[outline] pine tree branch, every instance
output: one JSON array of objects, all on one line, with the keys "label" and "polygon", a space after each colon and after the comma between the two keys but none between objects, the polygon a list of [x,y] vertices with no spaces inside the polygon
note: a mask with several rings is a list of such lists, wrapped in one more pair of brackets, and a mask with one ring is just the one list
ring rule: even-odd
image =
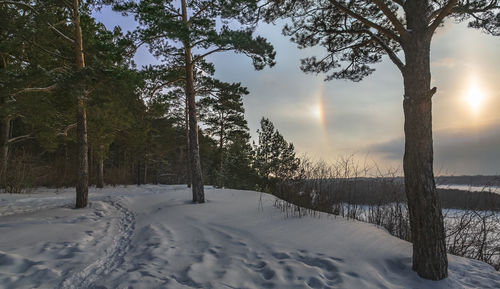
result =
[{"label": "pine tree branch", "polygon": [[405,65],[392,49],[381,39],[377,36],[370,32],[370,35],[371,33],[373,39],[384,49],[391,60],[399,69],[403,74],[405,67]]},{"label": "pine tree branch", "polygon": [[449,0],[449,2],[442,8],[440,12],[435,18],[431,25],[429,27],[429,33],[432,35],[442,22],[444,18],[451,14],[453,7],[457,6],[458,0]]},{"label": "pine tree branch", "polygon": [[[30,5],[25,3],[14,1],[0,1],[0,5],[13,5],[26,8],[27,9],[32,11],[36,14],[39,14],[39,12],[34,8]],[[68,41],[72,43],[75,43],[75,41],[60,31],[51,24],[49,23],[46,24],[55,32],[60,36]]]},{"label": "pine tree branch", "polygon": [[13,96],[14,96],[25,93],[32,93],[47,92],[51,92],[57,88],[57,85],[55,84],[47,87],[37,88],[25,88],[20,90],[13,94]]},{"label": "pine tree branch", "polygon": [[212,4],[210,0],[206,5],[201,8],[190,17],[186,24],[189,28],[191,25],[193,20],[197,18],[200,14],[207,10]]},{"label": "pine tree branch", "polygon": [[71,124],[64,128],[65,129],[61,132],[57,134],[60,136],[68,136],[68,131],[71,129],[76,128],[77,124],[76,123],[72,123],[74,124]]},{"label": "pine tree branch", "polygon": [[398,36],[388,29],[381,26],[371,21],[355,12],[339,3],[338,1],[334,0],[329,0],[330,3],[335,7],[353,18],[359,21],[368,26],[377,30],[384,35],[389,38],[400,43],[401,43],[401,39]]},{"label": "pine tree branch", "polygon": [[498,0],[490,0],[490,3],[484,6],[471,8],[471,4],[468,0],[465,5],[464,3],[462,6],[459,2],[452,10],[452,13],[468,13],[466,14],[481,13],[486,12],[493,9],[500,9],[500,4],[499,6]]},{"label": "pine tree branch", "polygon": [[49,54],[62,59],[67,60],[73,60],[60,54],[56,52],[51,51],[45,48],[33,41],[29,41],[31,44],[43,51]]},{"label": "pine tree branch", "polygon": [[394,26],[395,28],[398,32],[401,37],[404,38],[407,36],[407,31],[403,25],[396,16],[382,0],[372,0],[375,4],[384,14]]},{"label": "pine tree branch", "polygon": [[393,63],[399,68],[402,73],[406,65],[402,62],[402,61],[390,47],[379,37],[373,33],[369,30],[365,29],[361,30],[352,29],[340,30],[334,30],[328,29],[330,30],[324,30],[331,33],[335,33],[344,34],[346,33],[351,34],[366,34],[370,36],[377,43],[381,46],[381,47],[387,54]]},{"label": "pine tree branch", "polygon": [[9,144],[10,144],[21,141],[27,139],[33,138],[34,137],[30,134],[26,134],[28,135],[17,136],[19,137],[10,138],[7,142]]},{"label": "pine tree branch", "polygon": [[33,11],[36,12],[34,8],[31,6],[25,3],[20,2],[16,1],[0,1],[0,5],[13,5],[23,7]]},{"label": "pine tree branch", "polygon": [[186,78],[184,77],[179,77],[179,78],[166,82],[156,85],[150,93],[151,97],[154,96],[155,93],[161,89],[162,89],[173,84],[181,81],[185,81]]},{"label": "pine tree branch", "polygon": [[55,27],[52,24],[48,23],[47,24],[53,31],[64,39],[71,43],[72,44],[76,43],[75,42],[75,40],[74,40],[60,31]]},{"label": "pine tree branch", "polygon": [[[14,1],[0,1],[0,5],[13,5],[25,8],[32,11],[36,14],[40,14],[39,13],[35,8],[28,4],[20,2]],[[60,31],[50,23],[46,23],[51,29],[66,40],[72,43],[75,43],[75,41]]]},{"label": "pine tree branch", "polygon": [[207,56],[217,52],[233,50],[231,48],[227,48],[219,47],[215,49],[214,49],[193,59],[192,64],[194,64],[199,61],[203,59]]}]

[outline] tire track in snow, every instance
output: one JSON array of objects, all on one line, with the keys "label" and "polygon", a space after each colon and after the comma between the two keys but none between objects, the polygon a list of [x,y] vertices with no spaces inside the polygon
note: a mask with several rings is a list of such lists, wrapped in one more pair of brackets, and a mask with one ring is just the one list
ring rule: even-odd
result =
[{"label": "tire track in snow", "polygon": [[123,263],[124,257],[128,251],[135,228],[135,214],[119,203],[110,199],[104,201],[112,206],[120,212],[121,216],[119,223],[119,231],[115,236],[110,250],[107,251],[103,257],[88,265],[81,271],[75,273],[69,272],[71,276],[62,282],[59,288],[64,289],[79,289],[92,288],[92,284],[101,277],[109,273]]}]

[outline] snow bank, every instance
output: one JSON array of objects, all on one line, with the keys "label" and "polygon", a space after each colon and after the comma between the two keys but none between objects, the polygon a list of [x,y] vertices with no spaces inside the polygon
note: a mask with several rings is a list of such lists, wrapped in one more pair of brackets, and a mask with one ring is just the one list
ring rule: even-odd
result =
[{"label": "snow bank", "polygon": [[0,288],[248,288],[496,288],[500,288],[500,274],[484,263],[449,255],[450,278],[437,282],[420,279],[411,269],[411,244],[393,237],[383,230],[372,225],[322,214],[318,217],[286,218],[274,206],[274,197],[254,192],[244,191],[207,189],[207,204],[195,205],[190,203],[190,191],[181,186],[130,186],[91,191],[89,209],[73,210],[74,190],[45,190],[29,195],[0,195]]}]

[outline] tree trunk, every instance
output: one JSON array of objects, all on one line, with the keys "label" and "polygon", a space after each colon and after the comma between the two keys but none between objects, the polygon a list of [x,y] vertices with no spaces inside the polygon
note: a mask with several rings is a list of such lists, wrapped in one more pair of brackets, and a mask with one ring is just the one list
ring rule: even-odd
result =
[{"label": "tree trunk", "polygon": [[443,219],[440,202],[436,190],[433,171],[432,105],[432,96],[436,90],[430,88],[431,79],[430,68],[430,47],[431,37],[427,31],[427,27],[418,26],[423,22],[408,19],[408,27],[412,31],[403,48],[405,53],[406,66],[403,73],[404,81],[405,151],[403,163],[405,179],[405,187],[408,203],[411,231],[411,239],[413,243],[413,270],[423,278],[434,280],[440,280],[447,277],[447,259]]},{"label": "tree trunk", "polygon": [[190,152],[189,131],[189,111],[188,100],[186,96],[185,105],[185,127],[186,147],[186,180],[188,188],[191,188],[191,164]]},{"label": "tree trunk", "polygon": [[[186,82],[185,90],[188,104],[189,126],[190,159],[191,163],[191,172],[192,192],[193,202],[198,203],[205,203],[203,182],[200,156],[199,152],[198,131],[196,107],[194,83],[194,64],[192,60],[191,49],[189,43],[184,43],[184,47]],[[183,20],[188,26],[187,15],[186,0],[181,0]]]},{"label": "tree trunk", "polygon": [[68,182],[67,180],[68,162],[68,153],[67,146],[68,145],[64,144],[64,161],[63,182],[64,186],[66,186]]},{"label": "tree trunk", "polygon": [[100,146],[100,150],[98,162],[98,175],[96,187],[99,188],[103,188],[104,186],[104,149],[102,145]]},{"label": "tree trunk", "polygon": [[[189,141],[190,145],[191,177],[193,201],[197,203],[204,203],[204,192],[202,175],[201,162],[199,151],[198,132],[194,86],[193,69],[192,65],[188,65],[186,72],[187,81],[186,82],[186,93],[188,97],[189,113]],[[190,50],[186,55],[186,62],[191,59]]]},{"label": "tree trunk", "polygon": [[0,188],[5,188],[7,171],[8,167],[8,160],[9,148],[8,144],[10,128],[10,119],[8,118],[2,118],[1,121],[0,134],[1,156],[0,179]]},{"label": "tree trunk", "polygon": [[219,144],[219,186],[222,188],[224,185],[224,171],[223,173],[224,165],[224,124],[222,120],[221,122],[221,126]]},{"label": "tree trunk", "polygon": [[[77,110],[77,136],[78,158],[77,184],[76,187],[76,208],[85,208],[88,204],[88,181],[89,177],[88,172],[88,153],[87,130],[87,120],[85,102],[85,98],[82,91],[78,97]],[[79,5],[78,0],[73,0],[73,23],[75,27],[75,46],[76,68],[78,70],[85,68],[82,33],[80,24]]]},{"label": "tree trunk", "polygon": [[137,162],[137,171],[136,171],[137,185],[140,186],[141,184],[141,162],[139,159]]},{"label": "tree trunk", "polygon": [[95,153],[92,145],[88,145],[88,172],[89,178],[88,185],[91,186],[94,184],[95,180],[95,171],[94,173],[95,167]]}]

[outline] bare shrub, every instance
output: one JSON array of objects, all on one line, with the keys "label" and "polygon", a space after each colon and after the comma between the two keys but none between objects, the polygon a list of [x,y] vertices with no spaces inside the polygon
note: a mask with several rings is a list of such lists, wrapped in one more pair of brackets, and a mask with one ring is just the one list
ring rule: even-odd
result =
[{"label": "bare shrub", "polygon": [[498,212],[490,211],[483,211],[469,209],[465,210],[447,210],[445,214],[445,225],[447,245],[449,253],[479,260],[494,266],[496,270],[500,270],[500,216]]},{"label": "bare shrub", "polygon": [[[411,242],[411,235],[408,211],[404,189],[403,178],[397,176],[398,171],[389,171],[383,175],[375,164],[375,175],[369,175],[370,168],[356,164],[352,156],[331,164],[322,161],[314,162],[307,158],[303,158],[296,176],[291,179],[276,180],[276,189],[273,193],[279,198],[275,202],[275,206],[283,212],[286,217],[319,216],[318,212],[322,212],[341,216],[345,218],[368,222],[384,228],[391,234],[397,237]],[[440,197],[443,208],[448,208],[445,212],[445,220],[446,239],[449,253],[479,260],[492,265],[498,270],[500,269],[500,204],[500,195],[487,192],[470,192],[455,190],[439,189]]]},{"label": "bare shrub", "polygon": [[24,193],[28,193],[32,190],[33,186],[33,179],[31,162],[30,161],[31,157],[24,152],[19,152],[11,157],[5,177],[5,183],[4,187],[5,193],[18,194]]}]

